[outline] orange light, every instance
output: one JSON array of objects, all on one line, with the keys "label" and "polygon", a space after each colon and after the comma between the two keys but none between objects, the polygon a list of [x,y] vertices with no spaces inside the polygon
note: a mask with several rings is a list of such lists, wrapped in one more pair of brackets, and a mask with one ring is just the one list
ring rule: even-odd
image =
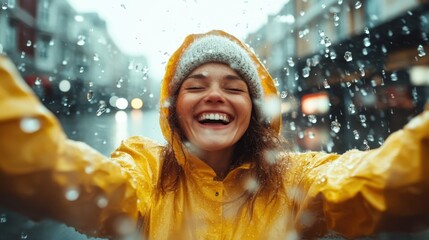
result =
[{"label": "orange light", "polygon": [[329,106],[330,103],[329,100],[328,94],[325,92],[321,92],[319,93],[315,93],[304,95],[302,98],[302,112],[305,114],[323,114],[328,112],[330,107]]},{"label": "orange light", "polygon": [[144,105],[142,100],[138,98],[135,98],[131,100],[131,107],[134,109],[141,109],[143,106]]}]

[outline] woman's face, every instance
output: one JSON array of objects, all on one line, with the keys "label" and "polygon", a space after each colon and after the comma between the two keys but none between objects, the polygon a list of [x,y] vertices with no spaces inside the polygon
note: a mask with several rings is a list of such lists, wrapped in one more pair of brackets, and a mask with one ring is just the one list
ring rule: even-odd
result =
[{"label": "woman's face", "polygon": [[236,142],[242,137],[249,125],[252,109],[252,103],[247,85],[243,79],[232,69],[225,64],[217,63],[207,63],[196,68],[184,81],[179,90],[176,107],[180,127],[187,139],[191,143],[200,150],[209,152],[213,151],[232,150]]}]

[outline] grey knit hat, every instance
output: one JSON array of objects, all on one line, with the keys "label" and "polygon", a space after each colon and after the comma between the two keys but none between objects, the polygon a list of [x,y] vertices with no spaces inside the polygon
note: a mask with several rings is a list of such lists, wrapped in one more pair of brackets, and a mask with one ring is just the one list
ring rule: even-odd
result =
[{"label": "grey knit hat", "polygon": [[189,45],[189,47],[182,53],[171,82],[170,89],[170,93],[175,93],[179,88],[184,80],[194,69],[203,64],[211,62],[217,62],[226,64],[237,72],[246,82],[248,86],[251,98],[259,103],[263,96],[263,92],[256,66],[246,51],[243,47],[226,37],[214,35],[208,35],[199,38]]}]

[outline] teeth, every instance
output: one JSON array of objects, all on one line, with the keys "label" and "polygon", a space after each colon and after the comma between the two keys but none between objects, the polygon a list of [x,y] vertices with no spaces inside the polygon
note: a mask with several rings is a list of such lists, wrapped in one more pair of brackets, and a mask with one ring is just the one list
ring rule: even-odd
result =
[{"label": "teeth", "polygon": [[229,122],[230,121],[228,115],[223,113],[205,113],[200,115],[198,120],[200,121],[207,120],[220,120],[225,122]]}]

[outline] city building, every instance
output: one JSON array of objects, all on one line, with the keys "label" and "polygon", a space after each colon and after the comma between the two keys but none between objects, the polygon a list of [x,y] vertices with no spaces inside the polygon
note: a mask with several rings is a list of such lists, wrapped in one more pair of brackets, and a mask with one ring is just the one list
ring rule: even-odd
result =
[{"label": "city building", "polygon": [[[22,76],[38,95],[46,106],[56,114],[82,113],[87,112],[100,114],[115,106],[109,105],[109,99],[113,96],[128,98],[139,95],[138,89],[150,88],[150,81],[142,81],[142,75],[136,75],[130,67],[136,56],[129,56],[122,52],[109,35],[105,21],[95,13],[80,13],[75,11],[66,0],[7,0],[2,3],[0,13],[0,52],[8,55],[17,66]],[[147,61],[144,56],[137,56],[140,65],[147,66]]]},{"label": "city building", "polygon": [[254,33],[250,34],[246,40],[255,51],[265,62],[273,76],[278,82],[278,87],[282,98],[283,130],[285,135],[294,139],[298,150],[324,150],[330,152],[343,152],[351,148],[366,149],[378,147],[390,133],[401,128],[413,116],[422,111],[424,104],[429,97],[429,58],[428,54],[429,12],[429,1],[421,0],[402,1],[398,0],[364,0],[360,1],[340,0],[319,1],[315,0],[290,1],[274,16],[269,19],[267,24]]}]

